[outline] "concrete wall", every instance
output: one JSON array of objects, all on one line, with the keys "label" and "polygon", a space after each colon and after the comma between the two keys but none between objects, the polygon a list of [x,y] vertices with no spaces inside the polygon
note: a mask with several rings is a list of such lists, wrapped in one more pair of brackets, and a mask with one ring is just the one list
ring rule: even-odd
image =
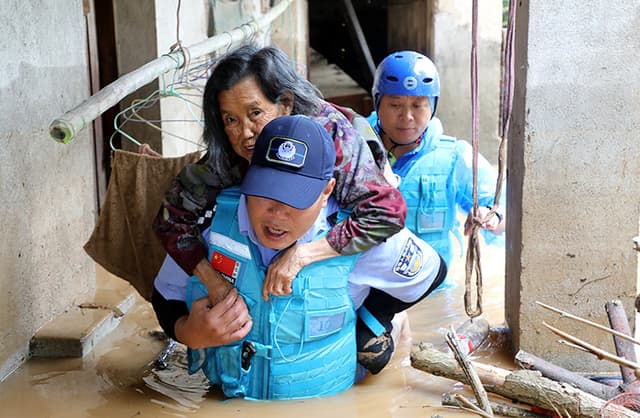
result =
[{"label": "concrete wall", "polygon": [[[279,17],[275,19],[269,27],[252,36],[251,41],[258,45],[274,45],[280,48],[294,61],[298,64],[300,73],[308,75],[309,38],[308,17],[308,2],[304,0],[293,0],[287,8]],[[245,0],[237,2],[216,2],[213,9],[213,34],[220,34],[234,29],[251,20],[259,20],[269,9],[266,2],[262,0]],[[225,53],[227,48],[217,51],[221,55]]]},{"label": "concrete wall", "polygon": [[[436,114],[442,121],[447,134],[471,141],[471,85],[470,76],[472,7],[470,1],[462,0],[449,0],[447,1],[435,1],[433,5],[433,41],[434,49],[432,58],[437,66],[441,77],[441,96]],[[480,153],[493,163],[498,163],[498,137],[501,69],[502,21],[502,0],[485,0],[479,2],[477,51],[478,59],[478,86],[480,121],[479,141]]]},{"label": "concrete wall", "polygon": [[[201,143],[202,128],[197,118],[201,118],[201,91],[197,87],[187,88],[184,82],[183,89],[178,90],[179,95],[161,99],[160,112],[161,119],[167,121],[171,120],[176,122],[163,122],[163,129],[167,132],[162,134],[162,153],[166,156],[180,156],[199,148],[197,144]],[[180,39],[184,47],[195,44],[210,36],[211,17],[210,0],[191,1],[181,3]],[[176,0],[156,0],[156,17],[157,37],[156,41],[158,56],[168,52],[170,47],[176,43]],[[181,69],[174,73],[164,76],[165,85],[175,80],[181,80],[184,73]],[[196,66],[199,62],[194,62],[192,66],[187,66],[185,70]],[[180,137],[173,136],[168,133],[172,133]]]},{"label": "concrete wall", "polygon": [[542,320],[614,353],[610,336],[552,314],[536,305],[539,301],[608,326],[604,305],[609,300],[620,298],[633,324],[634,300],[637,293],[638,256],[631,241],[638,233],[640,214],[640,142],[637,137],[640,126],[640,61],[633,55],[640,45],[640,34],[637,30],[640,8],[637,2],[612,3],[602,0],[586,3],[576,0],[561,2],[541,0],[533,6],[527,0],[519,2],[516,41],[517,94],[514,105],[514,122],[509,149],[509,197],[508,238],[506,274],[507,320],[513,333],[516,347],[575,371],[614,370],[618,368],[577,350],[555,343],[556,337],[542,325]]},{"label": "concrete wall", "polygon": [[[132,71],[150,61],[158,57],[156,14],[156,0],[142,0],[133,2],[124,0],[113,0],[114,21],[118,69],[119,76]],[[127,139],[127,135],[140,143],[147,143],[155,150],[162,153],[162,137],[160,131],[148,127],[140,123],[131,123],[124,124],[120,118],[116,125],[125,133],[122,138],[122,148],[133,151],[137,150],[137,145]],[[147,98],[160,87],[157,79],[128,96],[120,102],[120,111],[124,110],[131,105],[133,100]],[[160,106],[154,105],[145,108],[139,111],[140,117],[149,120],[160,120]],[[175,6],[172,12],[175,16]]]},{"label": "concrete wall", "polygon": [[0,82],[0,158],[0,217],[3,237],[0,252],[0,380],[20,364],[27,354],[29,340],[38,328],[95,288],[95,266],[82,248],[92,229],[96,218],[96,193],[92,138],[88,130],[81,132],[72,144],[63,145],[52,140],[48,132],[49,123],[89,95],[86,31],[82,0],[63,0],[43,3],[5,0],[0,7],[0,14],[3,18],[0,40],[0,62],[4,63]]},{"label": "concrete wall", "polygon": [[[71,306],[92,298],[96,288],[96,266],[82,248],[88,239],[97,219],[97,193],[93,138],[89,128],[79,132],[72,143],[65,145],[56,142],[50,137],[48,128],[51,121],[79,104],[90,95],[87,31],[82,0],[66,0],[44,5],[15,0],[5,0],[0,5],[0,15],[5,23],[0,30],[0,62],[4,64],[0,85],[0,141],[0,194],[3,198],[0,213],[4,238],[0,249],[0,381],[16,368],[28,357],[29,341],[37,330]],[[126,2],[116,0],[114,4],[120,73],[124,74],[168,51],[175,40],[175,16],[177,1],[165,0]],[[206,39],[210,31],[210,1],[183,2],[181,16],[181,39],[186,46]],[[280,19],[273,29],[290,32],[278,38],[306,63],[306,48],[302,48],[295,29],[307,25],[298,13],[306,11],[306,2],[299,0],[294,13]],[[180,141],[149,133],[136,138],[159,147],[162,139],[168,155],[179,155],[194,149],[193,145],[180,146]],[[149,118],[183,118],[186,110],[166,101],[151,111]],[[199,140],[201,131],[197,122],[179,128],[181,133]],[[141,98],[158,88],[157,83],[135,94]]]},{"label": "concrete wall", "polygon": [[[177,26],[177,0],[142,0],[133,2],[125,0],[114,0],[114,14],[119,74],[123,75],[169,52],[178,39]],[[200,98],[191,96],[200,92],[181,89],[175,90],[196,104],[193,105],[182,99],[179,94],[165,97],[157,101],[156,95],[148,107],[140,112],[140,116],[159,126],[159,120],[180,121],[163,123],[162,131],[140,123],[129,123],[123,126],[122,130],[139,142],[149,144],[157,151],[168,157],[181,155],[198,149],[201,138],[201,127],[197,118],[201,117]],[[183,46],[187,47],[209,37],[211,16],[210,1],[206,0],[181,2],[179,37]],[[148,98],[159,91],[167,91],[173,82],[183,80],[183,71],[177,68],[175,73],[169,73],[132,94],[121,102],[121,109],[131,105],[133,100]],[[123,148],[134,150],[137,146],[123,137]],[[185,140],[173,136],[168,133],[177,135]]]},{"label": "concrete wall", "polygon": [[309,78],[310,74],[309,26],[308,9],[308,4],[307,0],[293,0],[290,7],[278,18],[271,25],[270,35],[272,44],[277,46],[283,50],[289,57],[297,63],[299,72]]},{"label": "concrete wall", "polygon": [[[202,126],[198,119],[202,117],[201,96],[207,76],[201,71],[202,78],[191,82],[193,88],[186,87],[184,70],[193,69],[204,63],[203,59],[192,57],[185,68],[171,72],[127,97],[121,104],[122,109],[131,104],[134,99],[144,99],[156,92],[171,92],[171,84],[178,82],[175,93],[167,95],[139,113],[142,117],[151,121],[164,121],[154,123],[162,127],[162,131],[139,123],[130,123],[122,127],[123,131],[141,143],[147,143],[167,157],[182,155],[202,148],[201,144]],[[178,39],[177,26],[177,0],[142,0],[134,2],[123,0],[114,0],[119,73],[125,74],[160,56],[169,52]],[[181,2],[179,38],[184,47],[198,43],[210,36],[228,31],[252,19],[258,19],[269,9],[262,9],[264,2],[257,0],[238,2],[216,2],[213,10],[209,0]],[[273,23],[272,28],[255,35],[253,40],[259,44],[273,43],[279,46],[300,64],[302,72],[306,72],[308,36],[306,15],[307,9],[305,0],[295,0],[282,16]],[[137,146],[123,138],[123,148],[133,150]],[[228,48],[223,48],[219,53],[224,54]]]}]

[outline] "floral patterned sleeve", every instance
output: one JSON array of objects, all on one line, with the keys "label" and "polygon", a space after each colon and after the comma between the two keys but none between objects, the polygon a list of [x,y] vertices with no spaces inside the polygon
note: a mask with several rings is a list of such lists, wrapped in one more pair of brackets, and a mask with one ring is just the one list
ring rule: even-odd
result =
[{"label": "floral patterned sleeve", "polygon": [[341,208],[351,209],[351,213],[349,217],[332,228],[327,236],[328,243],[338,252],[344,255],[359,253],[383,242],[403,228],[406,215],[406,204],[400,192],[387,182],[377,165],[369,145],[363,136],[354,128],[345,114],[326,102],[316,120],[324,126],[334,139],[336,150],[336,162],[334,173],[337,182],[334,193]]}]

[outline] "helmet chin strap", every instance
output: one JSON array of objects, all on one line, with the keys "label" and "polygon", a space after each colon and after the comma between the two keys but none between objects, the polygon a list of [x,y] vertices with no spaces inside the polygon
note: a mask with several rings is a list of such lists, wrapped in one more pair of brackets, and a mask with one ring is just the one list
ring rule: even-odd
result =
[{"label": "helmet chin strap", "polygon": [[416,139],[411,142],[405,144],[399,143],[397,142],[393,139],[385,132],[380,124],[379,119],[377,122],[377,126],[382,138],[382,135],[386,135],[386,138],[394,145],[387,151],[391,153],[397,147],[402,147],[416,145],[420,143],[426,131],[426,127],[425,129]]}]

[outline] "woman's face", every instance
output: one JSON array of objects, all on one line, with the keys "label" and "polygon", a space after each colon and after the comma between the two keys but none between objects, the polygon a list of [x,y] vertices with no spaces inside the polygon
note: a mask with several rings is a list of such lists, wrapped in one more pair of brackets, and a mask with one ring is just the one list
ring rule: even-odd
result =
[{"label": "woman's face", "polygon": [[256,80],[251,76],[240,81],[229,89],[218,93],[218,99],[224,128],[233,149],[238,155],[250,162],[254,151],[254,146],[258,136],[266,124],[277,117],[290,114],[291,106],[279,103],[274,103],[265,97]]},{"label": "woman's face", "polygon": [[389,136],[394,142],[402,144],[407,144],[416,140],[424,131],[431,118],[432,113],[428,97],[410,96],[383,95],[378,108],[378,117],[382,128],[385,134]]}]

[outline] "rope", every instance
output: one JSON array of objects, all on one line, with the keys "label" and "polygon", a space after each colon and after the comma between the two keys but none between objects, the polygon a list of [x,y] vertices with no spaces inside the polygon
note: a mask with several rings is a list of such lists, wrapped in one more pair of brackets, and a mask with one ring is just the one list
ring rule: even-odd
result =
[{"label": "rope", "polygon": [[[480,258],[480,250],[478,232],[482,224],[486,223],[495,213],[497,209],[506,168],[505,164],[506,156],[506,141],[508,137],[513,101],[514,79],[514,70],[513,66],[514,54],[513,48],[515,29],[515,4],[514,0],[509,1],[507,32],[503,54],[504,71],[503,90],[501,100],[501,122],[498,167],[498,175],[493,205],[491,209],[483,219],[478,218],[477,180],[479,121],[477,58],[477,36],[478,0],[473,0],[472,21],[471,76],[472,124],[472,139],[473,157],[472,161],[473,179],[473,189],[472,226],[469,236],[465,270],[465,289],[464,300],[466,313],[471,318],[476,317],[482,314],[482,272]],[[475,284],[476,296],[476,306],[472,307],[472,277],[475,272],[476,277]]]},{"label": "rope", "polygon": [[501,112],[502,119],[501,128],[501,140],[499,148],[499,174],[494,205],[497,207],[503,180],[506,175],[506,167],[505,163],[506,157],[506,145],[509,134],[509,128],[513,104],[513,94],[515,86],[514,51],[516,6],[514,0],[509,0],[507,31],[505,42],[503,62],[504,62],[504,69],[503,92]]},{"label": "rope", "polygon": [[[478,243],[478,231],[481,225],[474,221],[469,236],[466,260],[465,271],[465,292],[464,296],[465,310],[467,314],[470,318],[476,317],[482,314],[482,273],[480,263],[480,249]],[[473,194],[472,219],[476,219],[478,211],[477,186],[478,144],[479,123],[478,100],[477,51],[477,31],[478,9],[478,0],[473,0],[472,11],[472,35],[471,58],[471,91],[472,113],[472,141],[473,155],[472,159],[473,181]],[[471,281],[474,270],[476,274],[475,288],[476,290],[476,306],[472,307],[472,295],[471,297],[472,286]]]}]

